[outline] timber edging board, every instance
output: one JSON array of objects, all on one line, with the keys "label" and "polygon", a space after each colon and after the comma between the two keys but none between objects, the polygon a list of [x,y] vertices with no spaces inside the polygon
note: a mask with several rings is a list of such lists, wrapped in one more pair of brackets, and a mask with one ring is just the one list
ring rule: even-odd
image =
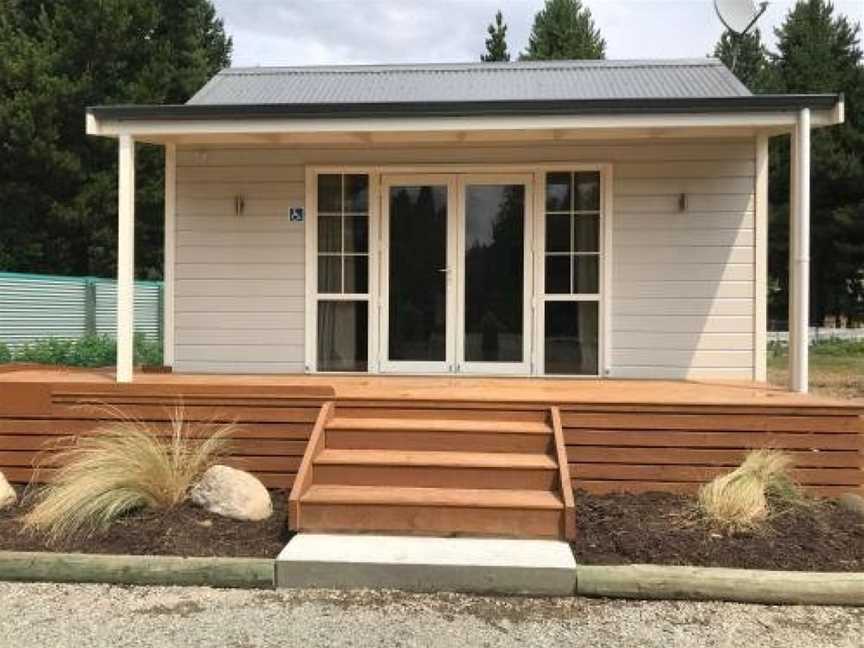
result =
[{"label": "timber edging board", "polygon": [[94,583],[138,585],[205,586],[220,588],[274,589],[274,560],[258,558],[238,558],[116,555],[37,552],[12,552],[0,551],[0,581],[35,582]]},{"label": "timber edging board", "polygon": [[591,597],[708,601],[715,600],[763,604],[794,604],[864,606],[864,572],[801,572],[634,564],[630,565],[577,565],[577,595]]},{"label": "timber edging board", "polygon": [[[710,601],[715,600],[764,604],[792,604],[864,606],[864,572],[797,572],[636,564],[632,565],[576,565],[576,596],[639,599]],[[275,560],[256,558],[221,558],[161,556],[142,556],[0,551],[0,581],[27,582],[94,583],[130,585],[183,586],[206,586],[218,588],[275,589]],[[482,594],[496,594],[487,588]]]}]

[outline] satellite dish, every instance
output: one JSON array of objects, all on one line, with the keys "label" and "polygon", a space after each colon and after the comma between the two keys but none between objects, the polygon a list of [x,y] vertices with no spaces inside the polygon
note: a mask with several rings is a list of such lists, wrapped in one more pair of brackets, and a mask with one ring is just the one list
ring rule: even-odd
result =
[{"label": "satellite dish", "polygon": [[714,0],[714,7],[719,19],[728,30],[739,36],[746,34],[766,10],[768,5],[767,1],[757,3],[752,0]]}]

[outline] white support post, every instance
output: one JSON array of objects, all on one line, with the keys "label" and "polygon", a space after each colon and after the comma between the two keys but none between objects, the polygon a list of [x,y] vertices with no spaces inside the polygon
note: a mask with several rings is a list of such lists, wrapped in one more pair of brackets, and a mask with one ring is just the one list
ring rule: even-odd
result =
[{"label": "white support post", "polygon": [[117,284],[117,357],[116,378],[117,382],[126,383],[132,382],[133,376],[134,297],[134,231],[135,187],[135,141],[130,135],[120,135],[118,139],[119,156],[118,175],[118,246],[117,263],[118,267]]},{"label": "white support post", "polygon": [[754,357],[753,380],[764,383],[767,379],[767,318],[768,212],[769,146],[768,135],[761,133],[756,136],[755,147],[755,176],[754,191],[755,197],[754,266]]},{"label": "white support post", "polygon": [[800,110],[793,134],[790,169],[791,175],[790,189],[793,200],[790,211],[790,328],[790,390],[806,394],[809,383],[809,302],[810,228],[810,110],[805,108]]},{"label": "white support post", "polygon": [[165,146],[164,224],[164,257],[163,280],[164,289],[163,336],[163,366],[174,367],[174,339],[175,327],[174,323],[175,267],[176,258],[175,247],[176,219],[176,145],[168,142]]}]

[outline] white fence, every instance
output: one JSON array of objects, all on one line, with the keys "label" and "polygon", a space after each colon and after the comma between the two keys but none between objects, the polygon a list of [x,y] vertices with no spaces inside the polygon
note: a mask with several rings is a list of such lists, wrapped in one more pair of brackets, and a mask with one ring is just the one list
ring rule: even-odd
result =
[{"label": "white fence", "polygon": [[[864,328],[834,328],[810,327],[809,332],[809,339],[810,345],[818,341],[835,339],[846,340],[864,340]],[[788,331],[768,331],[768,342],[778,342],[782,344],[788,344],[789,336]]]}]

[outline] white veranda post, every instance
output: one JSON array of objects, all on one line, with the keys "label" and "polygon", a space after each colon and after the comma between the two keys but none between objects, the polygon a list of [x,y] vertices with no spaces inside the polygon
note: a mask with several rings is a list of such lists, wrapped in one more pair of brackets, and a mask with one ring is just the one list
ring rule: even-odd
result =
[{"label": "white veranda post", "polygon": [[790,390],[803,393],[808,392],[809,372],[808,354],[809,346],[809,276],[810,254],[810,110],[806,108],[800,110],[792,136],[792,144],[790,152],[790,247],[789,330]]},{"label": "white veranda post", "polygon": [[116,381],[126,383],[131,382],[133,378],[134,293],[134,236],[135,182],[135,141],[130,135],[119,135],[118,193],[117,314],[117,356]]}]

